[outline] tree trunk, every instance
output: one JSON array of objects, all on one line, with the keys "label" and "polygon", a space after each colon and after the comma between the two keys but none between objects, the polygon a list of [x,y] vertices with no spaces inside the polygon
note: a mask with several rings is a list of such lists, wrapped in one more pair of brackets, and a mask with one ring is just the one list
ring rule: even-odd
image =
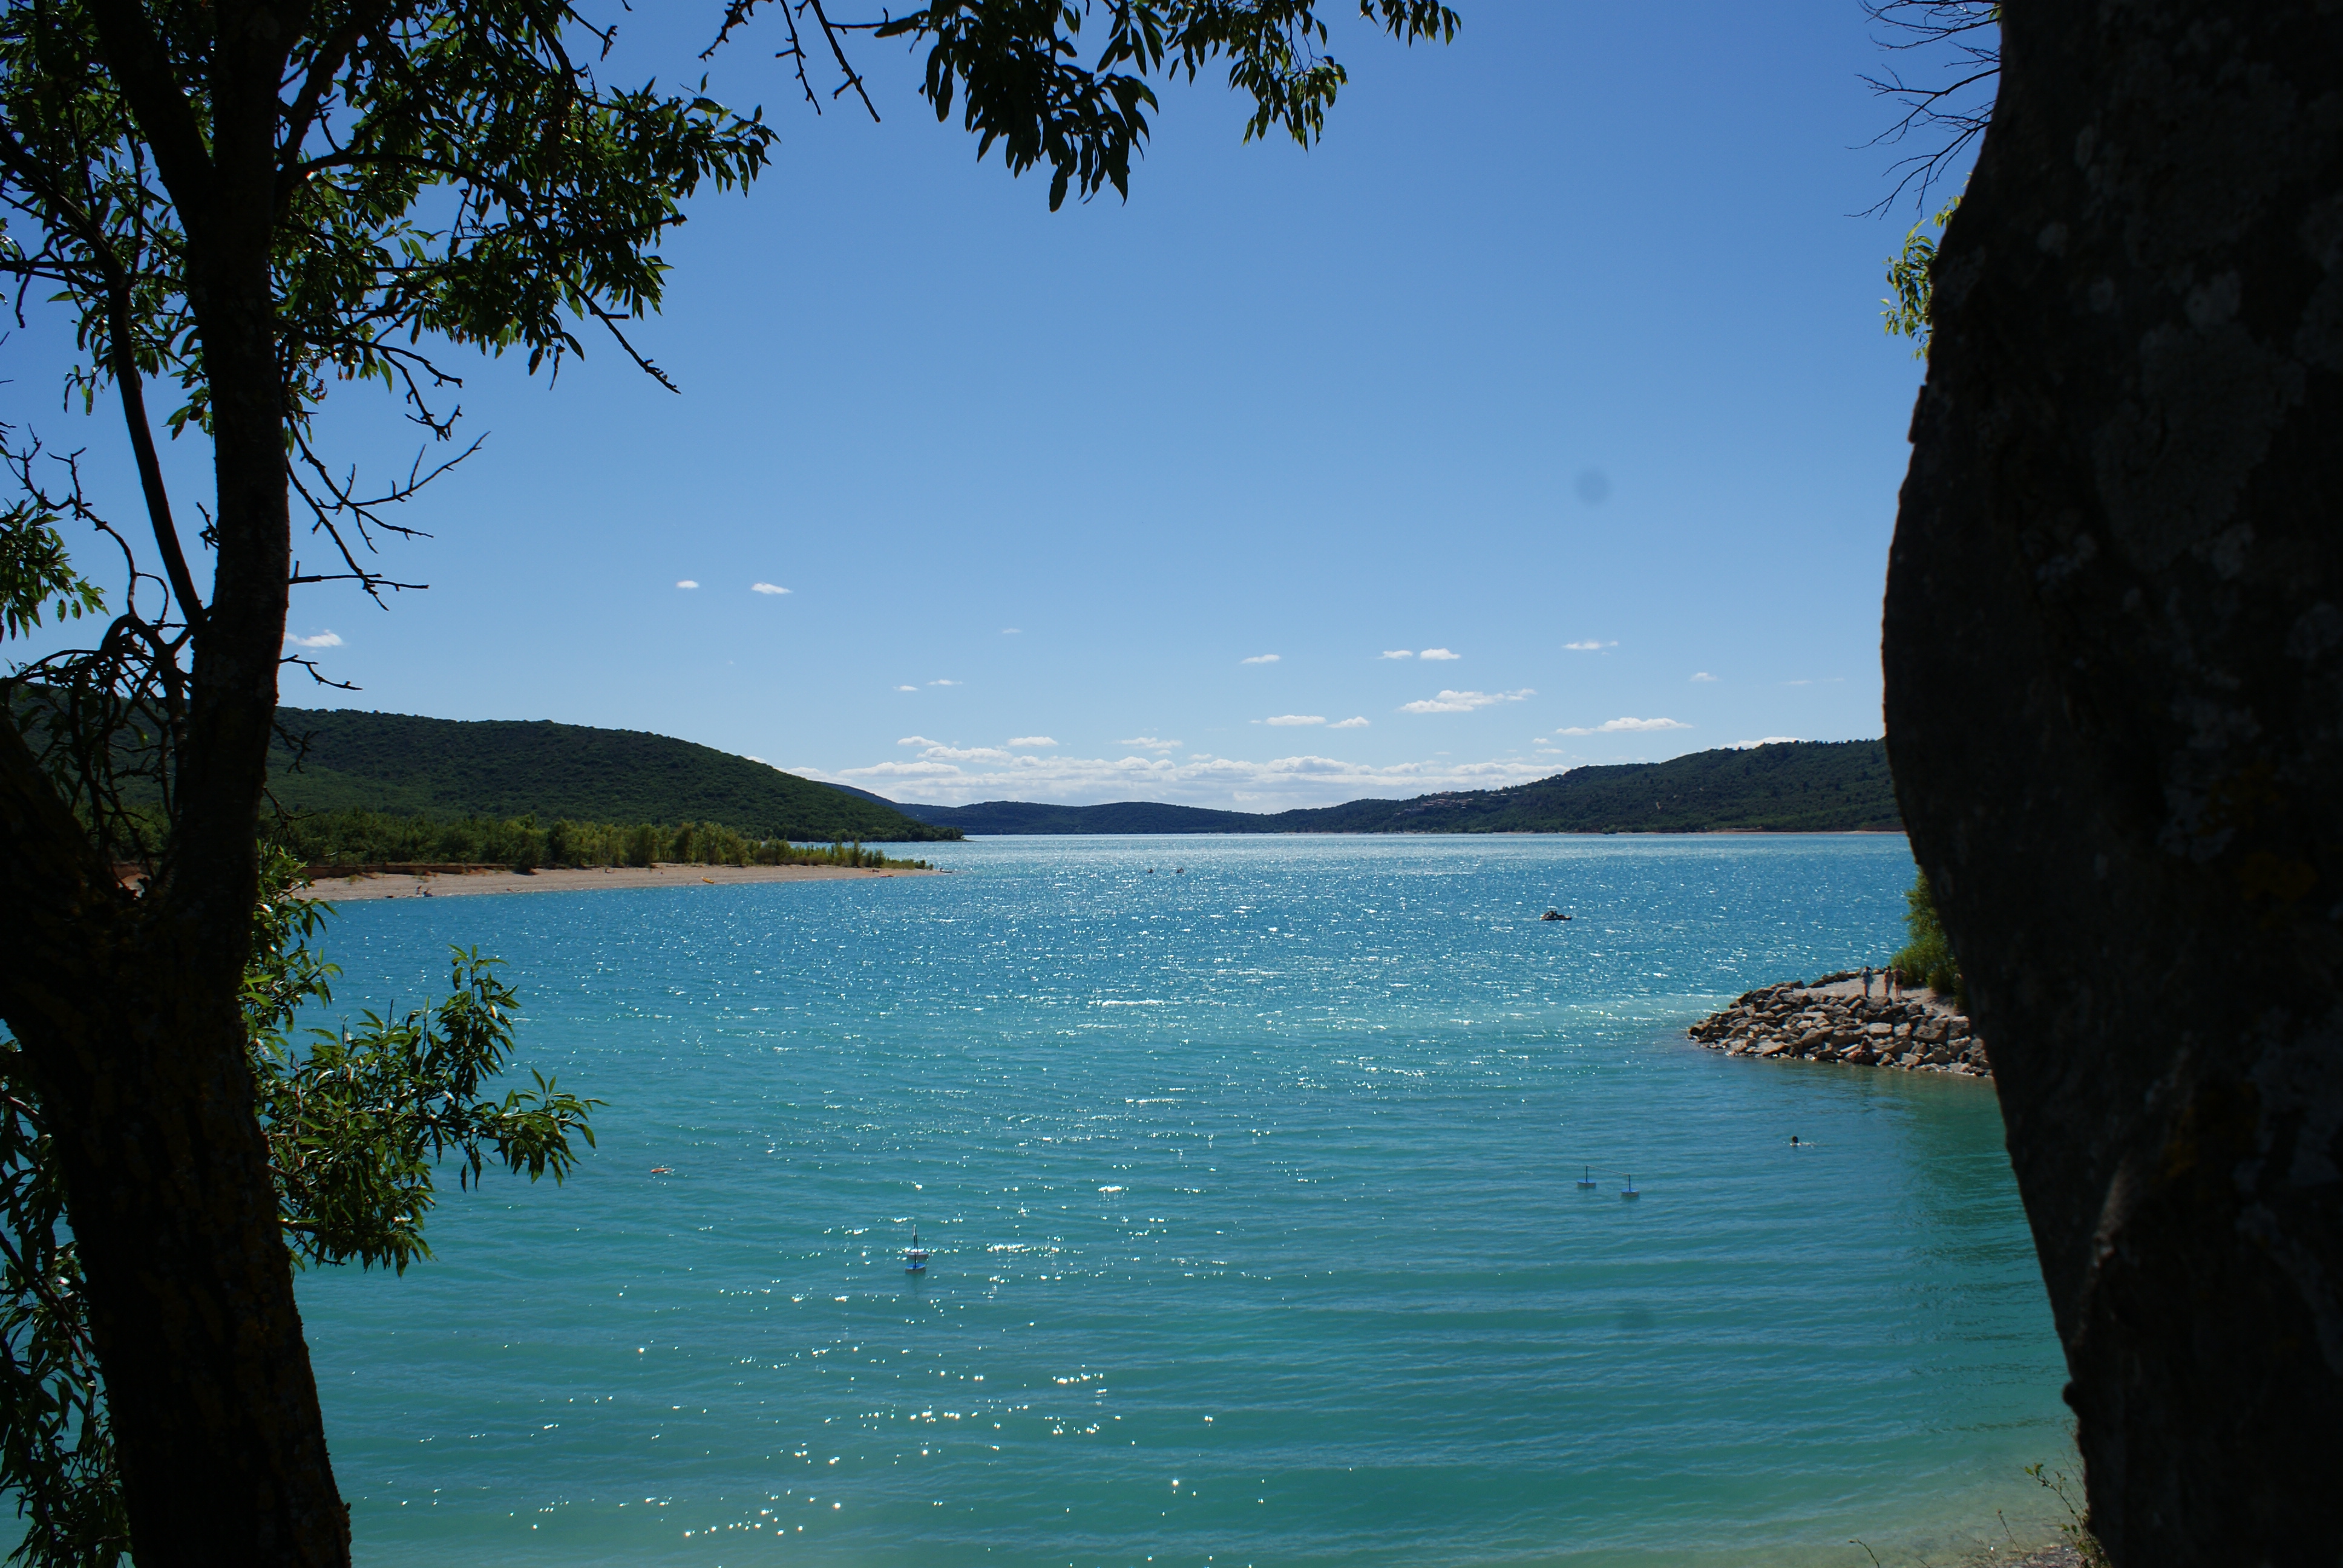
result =
[{"label": "tree trunk", "polygon": [[202,342],[216,481],[213,603],[180,607],[196,635],[186,723],[175,759],[174,818],[158,875],[135,900],[115,886],[106,859],[55,796],[5,715],[0,719],[0,905],[13,911],[0,959],[0,1010],[21,1040],[62,1169],[140,1568],[226,1563],[307,1567],[348,1563],[348,1516],[335,1487],[255,1100],[239,998],[257,884],[256,839],[288,589],[289,529],[284,440],[287,401],[271,276],[277,116],[288,35],[280,19],[239,0],[216,0],[216,37],[203,80],[212,115],[206,139],[140,8],[126,0],[93,0],[110,68],[137,112],[186,229],[188,299]]},{"label": "tree trunk", "polygon": [[313,1378],[295,1305],[289,1260],[279,1233],[235,991],[218,985],[209,954],[187,950],[185,920],[123,895],[55,800],[13,728],[0,720],[0,835],[11,849],[0,890],[9,908],[7,1015],[33,1068],[69,1195],[140,1568],[185,1563],[321,1564],[347,1563],[348,1521],[333,1486]]},{"label": "tree trunk", "polygon": [[1887,739],[1904,812],[1993,1050],[2010,1149],[2069,1365],[2094,1526],[2117,1564],[2336,1563],[2343,1539],[2343,15],[2318,0],[2036,0],[2006,9],[2001,95],[1976,169],[1936,266],[1933,344],[1891,560],[1885,632]]}]

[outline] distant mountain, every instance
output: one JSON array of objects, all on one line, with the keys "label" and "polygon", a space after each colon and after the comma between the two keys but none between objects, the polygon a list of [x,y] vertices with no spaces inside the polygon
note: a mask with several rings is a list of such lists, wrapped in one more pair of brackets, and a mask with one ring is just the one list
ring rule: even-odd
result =
[{"label": "distant mountain", "polygon": [[1333,807],[1262,814],[1141,802],[1074,807],[998,800],[955,808],[905,803],[897,809],[922,821],[974,834],[1403,832],[1622,832],[1899,830],[1902,825],[1880,739],[1842,742],[1783,742],[1753,749],[1708,750],[1659,763],[1586,767],[1504,789],[1439,793],[1402,800],[1362,799]]},{"label": "distant mountain", "polygon": [[992,835],[1232,833],[1330,830],[1274,826],[1281,817],[1149,802],[1125,802],[1081,807],[996,800],[959,808],[913,804],[898,808],[922,821],[956,826],[965,833]]},{"label": "distant mountain", "polygon": [[281,740],[271,749],[270,788],[280,805],[296,811],[367,810],[445,819],[465,817],[674,825],[688,821],[716,823],[750,836],[826,842],[840,836],[872,842],[957,839],[959,829],[910,818],[889,802],[799,778],[760,762],[679,739],[645,733],[534,721],[460,721],[358,711],[282,709],[279,728],[307,744],[299,765]]},{"label": "distant mountain", "polygon": [[[906,808],[887,798],[873,792],[855,787],[833,783],[826,783],[825,787],[838,790],[847,795],[884,807],[890,810],[906,811]],[[921,809],[942,809],[945,808],[921,808]]]}]

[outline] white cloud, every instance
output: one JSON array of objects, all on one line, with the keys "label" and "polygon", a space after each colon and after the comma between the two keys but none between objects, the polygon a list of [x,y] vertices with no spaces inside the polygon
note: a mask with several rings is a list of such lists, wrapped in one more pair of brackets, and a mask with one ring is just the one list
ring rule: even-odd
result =
[{"label": "white cloud", "polygon": [[343,639],[337,634],[328,629],[315,636],[305,637],[287,634],[285,640],[287,645],[303,648],[318,649],[343,647]]},{"label": "white cloud", "polygon": [[1694,673],[1690,678],[1690,681],[1695,683],[1713,683],[1717,682],[1719,678],[1711,673],[1703,671]]},{"label": "white cloud", "polygon": [[1462,691],[1443,690],[1433,699],[1422,699],[1403,705],[1399,711],[1414,713],[1467,712],[1501,703],[1519,701],[1535,694],[1534,689],[1523,689],[1513,692],[1486,693],[1475,690]]},{"label": "white cloud", "polygon": [[910,685],[898,685],[892,689],[900,692],[916,692],[919,688]]},{"label": "white cloud", "polygon": [[1356,716],[1333,723],[1329,728],[1334,729],[1345,729],[1370,728],[1370,721],[1363,716]]},{"label": "white cloud", "polygon": [[1666,718],[1641,719],[1623,716],[1592,728],[1570,728],[1556,731],[1557,735],[1578,736],[1603,733],[1664,731],[1691,729],[1690,724]]},{"label": "white cloud", "polygon": [[1138,749],[1164,753],[1179,748],[1182,743],[1178,740],[1143,736],[1119,740],[1115,744]]},{"label": "white cloud", "polygon": [[1323,716],[1289,715],[1269,717],[1264,722],[1271,727],[1300,727],[1323,725],[1326,721]]},{"label": "white cloud", "polygon": [[1738,741],[1725,749],[1754,749],[1768,745],[1788,743],[1798,743],[1803,738],[1790,737],[1769,737],[1760,739]]},{"label": "white cloud", "polygon": [[1423,649],[1418,656],[1422,659],[1429,661],[1451,661],[1459,659],[1462,656],[1443,648]]},{"label": "white cloud", "polygon": [[697,589],[700,585],[696,579],[679,579],[674,586],[679,589]]},{"label": "white cloud", "polygon": [[1200,754],[1181,759],[1137,755],[1110,758],[1041,757],[991,749],[961,749],[931,743],[912,756],[841,770],[793,767],[789,771],[825,781],[851,783],[893,798],[951,804],[998,799],[1081,803],[1124,799],[1148,799],[1272,811],[1296,807],[1327,805],[1366,796],[1405,797],[1443,790],[1495,789],[1552,776],[1551,760],[1515,758],[1461,763],[1439,758],[1381,767],[1312,754],[1255,761]]},{"label": "white cloud", "polygon": [[926,684],[931,687],[956,687],[964,683],[954,679],[943,678],[931,680]]},{"label": "white cloud", "polygon": [[1002,629],[1001,635],[1008,636],[1021,635],[1021,628],[1012,627]]},{"label": "white cloud", "polygon": [[1404,659],[1414,657],[1413,650],[1405,649],[1385,650],[1379,655],[1380,658],[1387,660]]},{"label": "white cloud", "polygon": [[1273,653],[1249,657],[1241,660],[1242,664],[1251,665],[1270,664],[1279,662],[1281,656]]},{"label": "white cloud", "polygon": [[1785,681],[1782,684],[1793,687],[1799,687],[1814,684],[1813,680],[1809,678],[1802,678]]},{"label": "white cloud", "polygon": [[1583,640],[1564,644],[1565,650],[1577,651],[1593,651],[1618,646],[1615,640],[1605,642],[1595,640]]},{"label": "white cloud", "polygon": [[944,744],[919,735],[911,735],[900,739],[896,744],[902,747],[916,746],[925,748],[936,747]]},{"label": "white cloud", "polygon": [[1059,744],[1051,738],[1044,736],[1030,736],[1011,739],[1006,743],[1012,748],[1054,748]]},{"label": "white cloud", "polygon": [[778,596],[789,594],[791,590],[779,585],[768,582],[759,581],[751,585],[752,591],[761,595]]}]

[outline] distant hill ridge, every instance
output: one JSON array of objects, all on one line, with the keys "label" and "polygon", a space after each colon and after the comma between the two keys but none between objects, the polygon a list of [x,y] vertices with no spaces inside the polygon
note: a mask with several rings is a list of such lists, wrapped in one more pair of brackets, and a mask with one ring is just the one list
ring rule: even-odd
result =
[{"label": "distant hill ridge", "polygon": [[476,817],[671,826],[686,822],[717,823],[745,835],[800,840],[932,841],[960,838],[960,829],[912,818],[890,802],[800,778],[758,761],[690,742],[652,734],[538,721],[463,721],[372,712],[279,709],[280,729],[308,743],[299,767],[282,739],[270,751],[270,789],[288,810],[316,812],[363,809],[388,814],[441,819]]},{"label": "distant hill ridge", "polygon": [[403,816],[650,823],[714,822],[748,835],[809,840],[930,841],[970,834],[1788,831],[1898,830],[1901,827],[1882,741],[1796,742],[1695,753],[1660,763],[1584,767],[1511,789],[1434,793],[1405,799],[1360,799],[1332,807],[1260,814],[1143,801],[1078,806],[999,800],[961,807],[897,803],[853,787],[827,785],[709,747],[654,734],[539,721],[458,720],[357,711],[280,709],[283,729],[309,742],[300,769],[281,741],[271,752],[271,789],[281,804],[297,812],[361,809]]},{"label": "distant hill ridge", "polygon": [[958,808],[907,803],[899,809],[922,821],[984,835],[1242,833],[1840,831],[1902,829],[1882,739],[1838,742],[1778,742],[1756,748],[1709,750],[1658,763],[1582,767],[1542,780],[1495,790],[1436,793],[1402,800],[1362,799],[1329,808],[1253,813],[1145,802],[1124,802],[1081,807],[998,800]]}]

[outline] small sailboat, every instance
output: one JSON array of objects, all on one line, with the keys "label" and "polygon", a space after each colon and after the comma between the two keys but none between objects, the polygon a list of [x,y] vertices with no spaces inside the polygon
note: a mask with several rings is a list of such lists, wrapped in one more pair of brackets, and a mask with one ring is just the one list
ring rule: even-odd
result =
[{"label": "small sailboat", "polygon": [[1619,1195],[1623,1200],[1636,1200],[1640,1195],[1633,1181],[1632,1173],[1625,1178],[1625,1184],[1621,1190]]},{"label": "small sailboat", "polygon": [[912,1245],[904,1251],[905,1271],[910,1274],[918,1274],[925,1272],[931,1253],[920,1246],[918,1229],[915,1223]]},{"label": "small sailboat", "polygon": [[1581,1190],[1592,1190],[1599,1185],[1591,1176],[1591,1166],[1583,1166],[1582,1178],[1575,1183]]}]

